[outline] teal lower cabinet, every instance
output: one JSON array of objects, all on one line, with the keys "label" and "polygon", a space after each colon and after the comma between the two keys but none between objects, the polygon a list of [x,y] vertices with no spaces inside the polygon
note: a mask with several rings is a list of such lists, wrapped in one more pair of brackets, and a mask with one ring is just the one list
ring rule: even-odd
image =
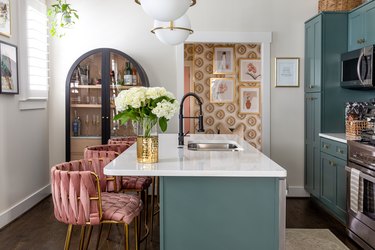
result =
[{"label": "teal lower cabinet", "polygon": [[165,176],[160,178],[160,245],[162,250],[202,250],[213,249],[217,250],[240,249],[252,249],[263,250],[284,249],[285,225],[285,194],[280,196],[280,192],[285,192],[285,179],[261,177],[182,177]]},{"label": "teal lower cabinet", "polygon": [[[346,154],[346,144],[340,143],[330,140],[322,138],[321,141],[322,148],[321,149],[321,161],[320,168],[321,179],[320,196],[319,201],[338,219],[344,224],[346,220],[346,176],[345,167],[347,162],[346,157],[342,155],[343,150]],[[332,154],[326,153],[328,152]]]}]

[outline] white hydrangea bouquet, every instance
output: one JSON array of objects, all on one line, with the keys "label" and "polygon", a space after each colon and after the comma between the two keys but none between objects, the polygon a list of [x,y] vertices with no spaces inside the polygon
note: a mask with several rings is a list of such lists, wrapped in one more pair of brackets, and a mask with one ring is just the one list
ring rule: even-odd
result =
[{"label": "white hydrangea bouquet", "polygon": [[161,130],[164,133],[167,129],[167,123],[173,116],[177,112],[179,105],[173,94],[162,87],[135,87],[121,91],[115,99],[115,105],[118,113],[114,118],[115,120],[119,120],[122,125],[129,120],[135,121],[142,124],[143,128],[143,136],[149,137],[152,129],[158,123]]}]

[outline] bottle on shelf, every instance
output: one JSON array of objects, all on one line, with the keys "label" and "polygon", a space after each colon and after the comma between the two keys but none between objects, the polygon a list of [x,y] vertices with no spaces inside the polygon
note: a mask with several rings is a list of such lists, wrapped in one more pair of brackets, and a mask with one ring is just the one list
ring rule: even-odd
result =
[{"label": "bottle on shelf", "polygon": [[130,66],[130,62],[128,62],[127,61],[125,70],[124,75],[124,84],[127,85],[132,85],[132,71]]},{"label": "bottle on shelf", "polygon": [[132,85],[134,85],[134,86],[138,84],[137,73],[136,69],[133,65],[132,72]]},{"label": "bottle on shelf", "polygon": [[74,119],[72,125],[73,136],[79,136],[81,135],[80,131],[81,133],[81,123],[80,118],[77,114],[77,112],[75,109],[74,114]]},{"label": "bottle on shelf", "polygon": [[115,74],[116,73],[112,70],[110,74],[111,85],[114,86],[116,85]]}]

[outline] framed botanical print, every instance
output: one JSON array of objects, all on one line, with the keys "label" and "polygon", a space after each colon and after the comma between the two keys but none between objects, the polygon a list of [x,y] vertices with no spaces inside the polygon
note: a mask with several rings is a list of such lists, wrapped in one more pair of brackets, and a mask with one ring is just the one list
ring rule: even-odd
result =
[{"label": "framed botanical print", "polygon": [[234,100],[235,79],[233,78],[211,78],[210,81],[210,102],[213,103],[226,103],[233,102]]},{"label": "framed botanical print", "polygon": [[0,63],[1,67],[0,74],[0,93],[5,94],[19,94],[18,73],[17,50],[17,47],[13,45],[4,42],[0,42]]},{"label": "framed botanical print", "polygon": [[213,68],[213,74],[233,74],[235,70],[235,69],[234,60],[235,62],[234,53],[234,47],[214,47]]},{"label": "framed botanical print", "polygon": [[10,4],[10,0],[0,0],[0,34],[5,36],[10,37],[11,35],[11,19]]},{"label": "framed botanical print", "polygon": [[261,60],[259,59],[240,59],[239,64],[239,81],[242,82],[261,82],[262,78],[261,71]]},{"label": "framed botanical print", "polygon": [[276,73],[275,82],[275,87],[299,87],[299,58],[276,58],[275,61],[275,69]]},{"label": "framed botanical print", "polygon": [[259,87],[241,86],[240,85],[239,102],[239,113],[244,114],[259,114],[260,112],[260,89]]}]

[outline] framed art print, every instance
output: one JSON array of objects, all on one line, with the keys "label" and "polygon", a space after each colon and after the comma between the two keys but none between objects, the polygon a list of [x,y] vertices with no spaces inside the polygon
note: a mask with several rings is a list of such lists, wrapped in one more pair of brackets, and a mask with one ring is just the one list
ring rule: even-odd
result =
[{"label": "framed art print", "polygon": [[8,43],[0,42],[0,63],[1,67],[0,74],[0,93],[5,94],[18,94],[19,92],[18,76],[17,47]]},{"label": "framed art print", "polygon": [[240,86],[239,99],[239,113],[244,114],[259,114],[260,112],[260,88],[258,87]]},{"label": "framed art print", "polygon": [[275,87],[299,87],[299,58],[276,58],[275,61]]},{"label": "framed art print", "polygon": [[213,74],[234,74],[235,69],[234,60],[234,47],[214,47],[213,68]]},{"label": "framed art print", "polygon": [[262,78],[261,71],[261,60],[259,59],[240,59],[239,64],[239,81],[242,82],[261,82]]},{"label": "framed art print", "polygon": [[234,100],[235,79],[233,78],[211,78],[210,81],[210,102],[213,103],[226,103],[233,102]]},{"label": "framed art print", "polygon": [[10,37],[11,35],[11,19],[10,4],[10,0],[0,0],[0,34],[5,36]]}]

